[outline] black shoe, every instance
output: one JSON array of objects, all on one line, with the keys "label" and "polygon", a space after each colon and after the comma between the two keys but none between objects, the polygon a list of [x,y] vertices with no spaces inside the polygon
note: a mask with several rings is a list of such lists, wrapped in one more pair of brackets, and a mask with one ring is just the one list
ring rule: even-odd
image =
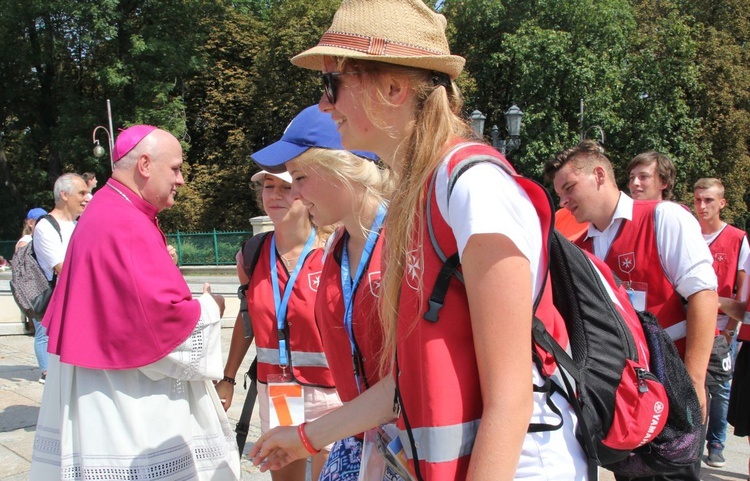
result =
[{"label": "black shoe", "polygon": [[39,383],[44,384],[46,383],[46,373],[43,373],[40,378],[39,381]]}]

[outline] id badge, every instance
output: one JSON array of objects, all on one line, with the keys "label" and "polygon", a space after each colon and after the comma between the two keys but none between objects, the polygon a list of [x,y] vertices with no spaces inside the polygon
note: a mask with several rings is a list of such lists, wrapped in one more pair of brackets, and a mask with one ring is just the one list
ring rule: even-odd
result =
[{"label": "id badge", "polygon": [[391,442],[387,444],[387,449],[390,454],[398,463],[399,468],[398,472],[404,480],[408,480],[412,481],[416,479],[416,476],[411,466],[408,461],[405,450],[404,449],[400,437],[396,436]]},{"label": "id badge", "polygon": [[625,285],[630,301],[634,309],[638,311],[646,311],[646,301],[648,286],[646,282],[626,282]]},{"label": "id badge", "polygon": [[283,379],[283,376],[269,376],[268,382],[269,410],[270,411],[269,424],[270,428],[281,426],[289,426],[298,425],[305,421],[304,399],[303,386],[293,382]]},{"label": "id badge", "polygon": [[398,436],[398,430],[395,424],[386,424],[366,432],[363,444],[363,451],[360,472],[359,481],[414,481],[416,478],[406,457],[405,451]]}]

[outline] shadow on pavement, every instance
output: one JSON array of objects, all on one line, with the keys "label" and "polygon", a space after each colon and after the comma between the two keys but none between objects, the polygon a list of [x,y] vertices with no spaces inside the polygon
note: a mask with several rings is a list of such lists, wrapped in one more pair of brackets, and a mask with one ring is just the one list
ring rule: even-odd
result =
[{"label": "shadow on pavement", "polygon": [[34,431],[37,422],[39,410],[39,406],[13,405],[5,408],[0,414],[0,432],[7,432],[23,428],[27,431]]},{"label": "shadow on pavement", "polygon": [[6,366],[0,365],[0,379],[2,379],[13,382],[25,381],[38,381],[40,373],[38,367],[26,364],[24,365],[8,365]]},{"label": "shadow on pavement", "polygon": [[701,481],[718,481],[733,480],[735,479],[744,481],[748,479],[746,474],[728,471],[726,469],[709,467],[704,464],[701,468]]}]

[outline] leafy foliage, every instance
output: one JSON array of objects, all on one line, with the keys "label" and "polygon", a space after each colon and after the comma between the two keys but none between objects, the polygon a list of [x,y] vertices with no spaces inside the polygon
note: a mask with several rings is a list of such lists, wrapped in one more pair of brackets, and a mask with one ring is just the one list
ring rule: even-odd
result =
[{"label": "leafy foliage", "polygon": [[[51,207],[53,179],[65,171],[95,171],[101,183],[109,176],[109,162],[91,155],[91,131],[96,124],[106,125],[105,99],[111,99],[116,129],[136,123],[150,123],[170,130],[184,142],[186,182],[173,208],[159,215],[166,231],[248,230],[249,218],[260,214],[247,181],[256,169],[248,155],[279,138],[291,117],[320,98],[317,74],[291,66],[290,57],[315,44],[329,23],[340,0],[98,0],[30,0],[22,2],[0,0],[0,150],[0,238],[16,239],[25,211],[33,206]],[[744,227],[748,213],[750,164],[750,0],[632,0],[430,0],[447,18],[452,51],[467,58],[466,69],[459,79],[466,101],[466,115],[477,108],[487,115],[487,129],[496,124],[504,132],[504,111],[515,102],[524,112],[521,148],[509,156],[521,172],[538,178],[543,163],[557,151],[578,142],[582,134],[597,136],[599,127],[606,133],[605,145],[622,176],[626,163],[639,152],[655,149],[672,156],[678,169],[677,195],[691,205],[692,185],[700,176],[722,177],[729,202],[724,218]],[[586,110],[582,120],[580,108],[582,99]]]}]

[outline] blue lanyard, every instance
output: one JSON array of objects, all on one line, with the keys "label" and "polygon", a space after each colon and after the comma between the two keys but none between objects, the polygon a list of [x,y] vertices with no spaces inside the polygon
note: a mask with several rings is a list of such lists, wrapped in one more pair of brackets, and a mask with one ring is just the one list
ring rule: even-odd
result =
[{"label": "blue lanyard", "polygon": [[358,392],[361,393],[359,360],[357,347],[355,341],[352,322],[353,298],[366,266],[368,264],[378,238],[386,212],[385,206],[381,204],[371,227],[353,279],[351,275],[348,252],[346,241],[347,237],[344,237],[344,243],[342,252],[341,269],[342,290],[344,306],[344,324],[350,343],[355,376]]},{"label": "blue lanyard", "polygon": [[284,288],[283,297],[280,291],[278,276],[275,235],[273,234],[271,240],[270,252],[271,276],[274,299],[279,345],[279,365],[284,366],[289,366],[289,357],[287,348],[286,329],[286,322],[288,303],[292,293],[295,282],[307,255],[312,249],[316,234],[313,228],[309,237]]}]

